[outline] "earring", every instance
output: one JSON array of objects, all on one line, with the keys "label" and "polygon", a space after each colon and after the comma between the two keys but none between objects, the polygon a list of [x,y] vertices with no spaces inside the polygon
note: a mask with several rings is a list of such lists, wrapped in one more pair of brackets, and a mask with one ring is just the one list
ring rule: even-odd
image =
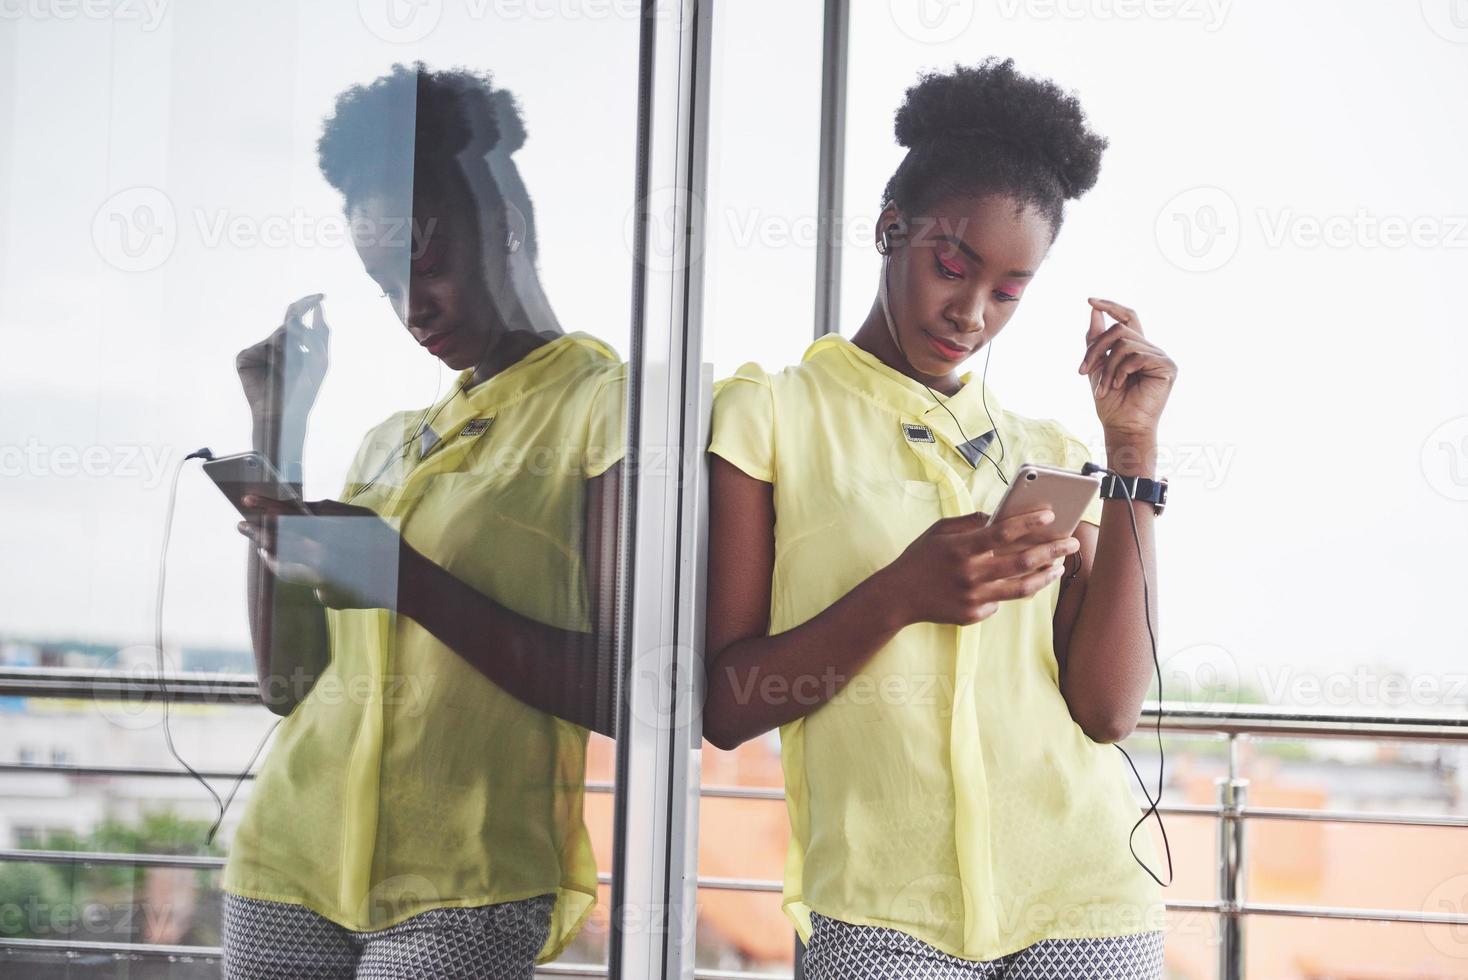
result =
[{"label": "earring", "polygon": [[505,247],[507,251],[512,254],[518,251],[521,243],[513,231],[507,232]]}]

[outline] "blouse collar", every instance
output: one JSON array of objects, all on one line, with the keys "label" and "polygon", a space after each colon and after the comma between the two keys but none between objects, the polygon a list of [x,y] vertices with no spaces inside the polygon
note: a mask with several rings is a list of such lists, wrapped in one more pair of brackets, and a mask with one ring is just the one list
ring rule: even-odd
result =
[{"label": "blouse collar", "polygon": [[905,416],[947,429],[953,423],[943,405],[962,421],[970,421],[981,428],[967,433],[974,436],[989,430],[988,415],[998,416],[1002,409],[993,389],[988,387],[969,370],[959,377],[962,387],[952,397],[931,392],[922,384],[895,369],[839,333],[827,333],[810,344],[802,357],[802,362],[811,361],[825,369],[844,386]]},{"label": "blouse collar", "polygon": [[[455,431],[469,420],[493,416],[496,411],[537,391],[563,381],[586,367],[588,363],[599,360],[609,364],[619,363],[615,351],[603,341],[588,333],[577,331],[559,336],[533,349],[519,360],[482,382],[466,389],[474,370],[466,369],[457,375],[453,389],[431,409],[429,428],[439,435]],[[439,439],[431,443],[436,448]]]},{"label": "blouse collar", "polygon": [[[615,362],[617,357],[614,351],[600,339],[580,330],[561,335],[535,348],[515,362],[479,384],[468,387],[474,369],[470,368],[459,373],[456,378],[455,393],[462,391],[464,399],[480,407],[511,402],[559,378],[568,371],[577,369],[586,362],[599,356]],[[579,349],[580,357],[562,356],[572,349]]]}]

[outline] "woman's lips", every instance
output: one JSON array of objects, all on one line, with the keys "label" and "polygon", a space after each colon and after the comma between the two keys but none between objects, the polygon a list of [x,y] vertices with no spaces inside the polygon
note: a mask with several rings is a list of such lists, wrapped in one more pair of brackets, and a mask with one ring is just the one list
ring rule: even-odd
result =
[{"label": "woman's lips", "polygon": [[935,351],[948,360],[959,360],[970,354],[967,349],[954,347],[940,340],[931,334],[924,330],[924,334]]},{"label": "woman's lips", "polygon": [[454,331],[447,331],[442,333],[431,335],[420,340],[420,344],[432,354],[436,356],[440,355],[452,342],[454,335]]}]

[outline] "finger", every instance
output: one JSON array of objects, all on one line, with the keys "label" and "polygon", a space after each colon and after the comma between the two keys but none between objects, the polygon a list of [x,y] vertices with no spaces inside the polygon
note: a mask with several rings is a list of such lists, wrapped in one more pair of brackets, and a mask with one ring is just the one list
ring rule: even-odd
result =
[{"label": "finger", "polygon": [[1046,527],[1054,521],[1054,511],[1047,507],[1010,516],[988,526],[977,528],[974,532],[973,544],[979,551],[991,551],[999,546],[1016,542],[1027,534],[1037,529]]},{"label": "finger", "polygon": [[1066,540],[1073,532],[1062,533],[1063,529],[1058,525],[1051,523],[1026,533],[1014,542],[991,549],[992,555],[1001,557],[1018,553],[1038,545],[1044,545]]},{"label": "finger", "polygon": [[988,618],[998,611],[998,603],[990,601],[982,604],[974,608],[968,621],[968,625]]},{"label": "finger", "polygon": [[308,329],[324,335],[330,331],[324,313],[324,307],[323,303],[319,302],[311,309],[311,321],[305,324]]},{"label": "finger", "polygon": [[1138,333],[1125,324],[1118,323],[1113,325],[1089,343],[1077,373],[1087,373],[1106,361],[1107,352],[1123,339],[1144,340]]},{"label": "finger", "polygon": [[272,552],[262,546],[256,545],[256,553],[260,561],[268,568],[272,575],[281,577],[281,564]]},{"label": "finger", "polygon": [[257,494],[246,494],[240,500],[247,509],[258,510],[267,516],[279,516],[288,515],[299,516],[299,510],[294,502],[286,501]]},{"label": "finger", "polygon": [[306,329],[314,338],[312,349],[324,353],[328,346],[331,331],[324,314],[324,305],[319,304],[313,308],[311,321],[306,324]]},{"label": "finger", "polygon": [[1090,321],[1086,335],[1087,349],[1089,350],[1091,343],[1103,333],[1106,328],[1104,313],[1099,309],[1093,306],[1090,312]]},{"label": "finger", "polygon": [[248,538],[258,551],[274,556],[276,553],[274,536],[267,531],[248,522],[241,522],[241,525],[237,526],[242,534]]},{"label": "finger", "polygon": [[1107,383],[1108,390],[1114,390],[1123,387],[1126,376],[1135,373],[1139,370],[1151,371],[1161,365],[1171,364],[1171,359],[1159,349],[1151,345],[1138,344],[1128,348],[1125,356],[1116,358],[1114,364],[1108,364],[1110,379]]},{"label": "finger", "polygon": [[1102,386],[1103,391],[1113,387],[1112,380],[1117,367],[1121,363],[1125,356],[1140,350],[1145,351],[1152,351],[1152,345],[1129,336],[1125,336],[1118,339],[1112,346],[1106,359],[1099,367],[1098,383]]},{"label": "finger", "polygon": [[1041,570],[1079,550],[1079,540],[1072,535],[1034,545],[1003,557],[995,556],[980,560],[987,562],[990,578],[1010,578]]},{"label": "finger", "polygon": [[300,298],[287,306],[282,322],[282,326],[297,325],[302,325],[302,317],[325,297],[323,293],[314,293]]},{"label": "finger", "polygon": [[1089,341],[1078,369],[1078,373],[1086,373],[1092,371],[1098,364],[1104,360],[1105,352],[1108,348],[1118,337],[1118,330],[1125,325],[1114,324],[1102,331]]},{"label": "finger", "polygon": [[1095,297],[1089,297],[1088,302],[1092,304],[1093,308],[1101,310],[1109,314],[1119,321],[1134,328],[1140,333],[1142,329],[1139,315],[1134,309],[1112,301]]},{"label": "finger", "polygon": [[989,515],[977,512],[945,518],[941,518],[933,524],[933,534],[949,534],[970,533],[984,529],[988,520]]},{"label": "finger", "polygon": [[1124,387],[1127,378],[1136,373],[1144,371],[1149,367],[1159,364],[1163,359],[1151,351],[1135,351],[1128,354],[1119,362],[1111,373],[1112,379],[1107,386],[1107,390],[1116,390]]},{"label": "finger", "polygon": [[987,584],[979,590],[978,597],[983,601],[1022,599],[1034,594],[1061,577],[1064,571],[1064,566],[1057,564],[1026,575],[1001,579]]},{"label": "finger", "polygon": [[325,582],[315,569],[307,565],[295,562],[283,561],[272,558],[272,572],[278,576],[295,584],[308,585],[313,587],[324,586]]},{"label": "finger", "polygon": [[313,514],[335,516],[350,516],[363,514],[367,509],[352,505],[333,499],[322,499],[307,502],[307,506]]}]

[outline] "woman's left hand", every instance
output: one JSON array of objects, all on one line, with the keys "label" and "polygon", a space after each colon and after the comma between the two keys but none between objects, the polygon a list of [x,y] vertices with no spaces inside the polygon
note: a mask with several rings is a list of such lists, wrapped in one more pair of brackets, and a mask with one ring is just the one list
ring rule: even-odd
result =
[{"label": "woman's left hand", "polygon": [[[1086,335],[1087,348],[1078,373],[1089,374],[1099,420],[1108,434],[1122,436],[1156,436],[1160,415],[1179,371],[1177,365],[1160,347],[1144,338],[1140,319],[1134,310],[1108,300],[1087,298],[1092,307],[1090,325]],[[1110,314],[1117,322],[1106,328],[1103,314]]]},{"label": "woman's left hand", "polygon": [[244,506],[259,510],[261,519],[241,521],[237,528],[257,546],[261,558],[275,575],[287,581],[312,587],[322,604],[335,608],[397,608],[401,567],[408,549],[397,531],[370,509],[330,500],[307,501],[308,515],[303,515],[289,502],[252,495],[244,497]]}]

